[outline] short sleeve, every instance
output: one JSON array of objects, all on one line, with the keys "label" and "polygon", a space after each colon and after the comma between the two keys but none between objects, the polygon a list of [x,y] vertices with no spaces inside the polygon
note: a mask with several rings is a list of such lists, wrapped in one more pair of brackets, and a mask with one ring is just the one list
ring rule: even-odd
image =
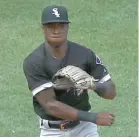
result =
[{"label": "short sleeve", "polygon": [[40,63],[38,63],[30,62],[25,59],[23,65],[23,69],[28,85],[30,91],[32,91],[33,96],[34,96],[41,91],[48,88],[52,87],[52,83],[49,77],[45,72],[43,68]]},{"label": "short sleeve", "polygon": [[89,71],[90,75],[91,75],[100,82],[102,83],[109,80],[110,78],[111,80],[111,77],[107,69],[103,63],[102,62],[98,55],[97,55],[92,51],[91,51],[88,58],[88,63]]}]

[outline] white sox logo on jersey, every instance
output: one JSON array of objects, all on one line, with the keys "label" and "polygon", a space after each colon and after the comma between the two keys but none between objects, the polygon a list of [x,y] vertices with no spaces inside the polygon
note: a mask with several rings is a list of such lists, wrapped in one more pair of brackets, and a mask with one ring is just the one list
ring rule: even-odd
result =
[{"label": "white sox logo on jersey", "polygon": [[56,17],[60,17],[60,15],[58,11],[58,8],[54,8],[52,9],[53,13],[51,14],[54,14]]}]

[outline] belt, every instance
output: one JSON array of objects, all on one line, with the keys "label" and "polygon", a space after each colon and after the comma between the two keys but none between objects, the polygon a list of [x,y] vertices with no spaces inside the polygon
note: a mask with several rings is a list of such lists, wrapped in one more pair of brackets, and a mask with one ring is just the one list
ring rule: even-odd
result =
[{"label": "belt", "polygon": [[70,128],[72,128],[80,124],[80,121],[48,121],[48,124],[50,128],[57,128],[61,130],[66,130]]}]

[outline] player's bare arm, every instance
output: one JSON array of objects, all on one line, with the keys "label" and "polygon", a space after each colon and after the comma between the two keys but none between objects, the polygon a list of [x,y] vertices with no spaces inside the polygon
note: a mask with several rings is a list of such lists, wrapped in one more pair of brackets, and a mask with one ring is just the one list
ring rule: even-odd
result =
[{"label": "player's bare arm", "polygon": [[55,94],[53,88],[49,88],[51,89],[44,90],[37,94],[35,96],[38,101],[47,112],[48,114],[58,118],[61,118],[67,120],[76,120],[92,122],[102,126],[109,126],[113,124],[115,120],[113,114],[107,112],[93,113],[80,110],[74,108],[70,106],[56,100],[55,98]]},{"label": "player's bare arm", "polygon": [[103,83],[96,82],[95,86],[95,90],[94,91],[100,96],[106,99],[114,99],[116,95],[116,88],[114,83],[111,79]]},{"label": "player's bare arm", "polygon": [[59,118],[72,120],[76,120],[77,118],[77,112],[79,111],[74,108],[63,103],[56,100],[55,98],[55,94],[53,88],[49,88],[49,89],[41,91],[41,92],[35,95],[35,96],[38,101],[47,112],[48,114]]}]

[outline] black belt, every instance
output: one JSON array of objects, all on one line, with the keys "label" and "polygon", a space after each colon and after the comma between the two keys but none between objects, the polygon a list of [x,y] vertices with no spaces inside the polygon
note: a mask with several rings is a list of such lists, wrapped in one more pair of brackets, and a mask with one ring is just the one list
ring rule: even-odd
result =
[{"label": "black belt", "polygon": [[76,126],[81,123],[79,122],[81,121],[48,121],[49,127],[52,128],[57,128],[61,130],[64,130],[75,127]]}]

